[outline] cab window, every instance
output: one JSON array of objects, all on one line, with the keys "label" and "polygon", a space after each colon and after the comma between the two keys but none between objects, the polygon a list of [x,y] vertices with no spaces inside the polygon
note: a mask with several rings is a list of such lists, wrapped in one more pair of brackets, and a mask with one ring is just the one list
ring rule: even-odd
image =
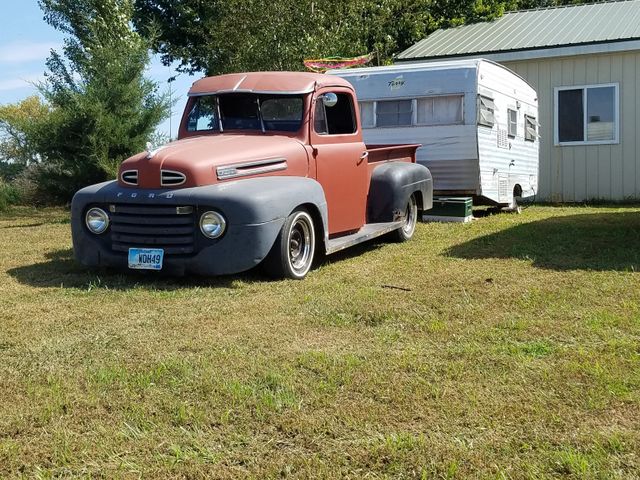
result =
[{"label": "cab window", "polygon": [[321,135],[352,134],[356,132],[356,125],[352,97],[349,93],[336,93],[337,101],[334,105],[330,106],[323,101],[323,96],[318,96],[316,102],[314,118],[314,126],[315,132]]}]

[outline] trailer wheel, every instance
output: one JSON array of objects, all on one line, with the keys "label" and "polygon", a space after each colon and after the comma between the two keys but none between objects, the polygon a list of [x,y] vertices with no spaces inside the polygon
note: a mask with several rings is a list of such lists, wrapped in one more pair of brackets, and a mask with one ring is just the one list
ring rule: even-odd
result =
[{"label": "trailer wheel", "polygon": [[414,234],[418,218],[418,207],[415,193],[414,195],[413,193],[408,200],[405,212],[405,221],[402,227],[393,232],[395,241],[404,242],[412,238],[413,234]]},{"label": "trailer wheel", "polygon": [[507,207],[503,208],[503,211],[513,213],[519,214],[522,212],[522,208],[519,203],[517,199],[521,198],[522,192],[521,188],[517,185],[516,185],[513,192],[512,199],[510,203]]},{"label": "trailer wheel", "polygon": [[263,266],[267,274],[275,278],[303,279],[311,268],[316,250],[316,237],[313,219],[307,210],[300,208],[288,216],[270,252],[264,261]]}]

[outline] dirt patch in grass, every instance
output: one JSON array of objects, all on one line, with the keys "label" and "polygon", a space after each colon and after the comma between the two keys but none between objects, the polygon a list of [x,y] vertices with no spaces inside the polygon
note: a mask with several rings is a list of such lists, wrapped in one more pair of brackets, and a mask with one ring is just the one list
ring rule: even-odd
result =
[{"label": "dirt patch in grass", "polygon": [[269,281],[256,272],[221,278],[169,278],[81,268],[73,259],[66,211],[12,209],[0,217],[0,477],[221,478],[640,478],[640,261],[640,208],[531,207],[521,215],[490,215],[469,224],[420,224],[411,243],[367,245],[319,263],[305,281]]}]

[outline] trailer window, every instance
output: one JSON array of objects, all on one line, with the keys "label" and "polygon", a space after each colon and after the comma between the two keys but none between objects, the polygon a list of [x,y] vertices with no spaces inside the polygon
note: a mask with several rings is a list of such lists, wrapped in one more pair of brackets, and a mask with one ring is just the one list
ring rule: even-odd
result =
[{"label": "trailer window", "polygon": [[381,101],[377,102],[376,113],[376,125],[379,127],[402,126],[410,126],[412,123],[413,112],[412,105],[412,100],[394,100],[390,101]]},{"label": "trailer window", "polygon": [[511,137],[516,137],[517,135],[517,124],[518,114],[517,110],[508,109],[508,135]]},{"label": "trailer window", "polygon": [[488,127],[492,127],[495,123],[495,105],[493,99],[479,94],[478,99],[478,124],[483,125]]},{"label": "trailer window", "polygon": [[459,124],[463,123],[463,95],[451,95],[445,96],[424,97],[417,100],[417,125],[444,125]]},{"label": "trailer window", "polygon": [[363,128],[370,128],[375,127],[374,102],[359,102],[360,108],[361,123]]},{"label": "trailer window", "polygon": [[537,122],[535,117],[527,115],[525,115],[525,140],[533,142],[537,136]]}]

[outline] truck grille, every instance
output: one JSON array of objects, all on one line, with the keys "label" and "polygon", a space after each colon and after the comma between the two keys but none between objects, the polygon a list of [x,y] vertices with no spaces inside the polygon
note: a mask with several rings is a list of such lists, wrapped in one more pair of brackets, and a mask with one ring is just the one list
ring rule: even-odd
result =
[{"label": "truck grille", "polygon": [[186,181],[186,177],[183,173],[167,170],[161,170],[161,186],[166,187],[182,185]]},{"label": "truck grille", "polygon": [[137,185],[138,183],[138,171],[136,170],[130,170],[126,171],[123,171],[121,175],[121,179],[123,183],[131,185]]},{"label": "truck grille", "polygon": [[128,252],[129,248],[163,248],[166,254],[190,254],[194,252],[195,220],[195,209],[190,206],[150,206],[117,204],[109,206],[111,218],[111,236],[112,250],[119,252]]}]

